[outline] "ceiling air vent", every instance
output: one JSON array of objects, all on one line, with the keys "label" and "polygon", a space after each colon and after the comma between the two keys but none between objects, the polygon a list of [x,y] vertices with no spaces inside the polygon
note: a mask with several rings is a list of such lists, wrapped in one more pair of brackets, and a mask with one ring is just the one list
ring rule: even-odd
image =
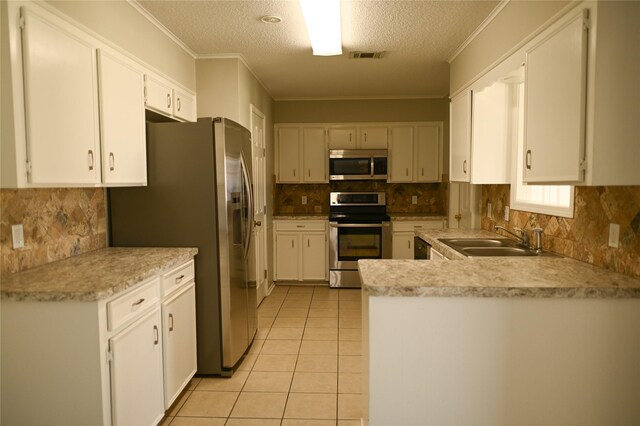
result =
[{"label": "ceiling air vent", "polygon": [[353,59],[379,59],[383,58],[386,52],[385,51],[373,52],[355,51],[353,51],[349,53],[349,57]]}]

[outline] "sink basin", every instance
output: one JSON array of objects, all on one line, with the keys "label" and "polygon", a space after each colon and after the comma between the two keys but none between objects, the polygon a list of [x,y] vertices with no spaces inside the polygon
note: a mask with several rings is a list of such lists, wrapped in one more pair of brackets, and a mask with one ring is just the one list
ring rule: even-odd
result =
[{"label": "sink basin", "polygon": [[451,239],[438,239],[443,243],[462,254],[468,257],[509,256],[554,256],[547,252],[539,253],[533,250],[523,246],[516,240],[505,238],[455,238]]}]

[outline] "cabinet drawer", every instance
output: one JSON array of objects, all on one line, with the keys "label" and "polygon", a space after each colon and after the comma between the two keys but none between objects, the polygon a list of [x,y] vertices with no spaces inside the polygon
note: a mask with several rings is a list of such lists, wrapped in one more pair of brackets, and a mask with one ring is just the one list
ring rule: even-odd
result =
[{"label": "cabinet drawer", "polygon": [[443,220],[439,219],[438,220],[416,221],[394,221],[392,228],[393,232],[412,232],[417,229],[443,229]]},{"label": "cabinet drawer", "polygon": [[132,291],[107,303],[107,311],[108,327],[109,331],[115,330],[119,327],[137,316],[151,306],[157,303],[159,299],[159,278],[155,278]]},{"label": "cabinet drawer", "polygon": [[184,284],[188,283],[194,279],[194,261],[191,260],[186,263],[176,268],[162,276],[162,285],[163,295],[165,296],[179,288]]},{"label": "cabinet drawer", "polygon": [[325,231],[327,227],[327,221],[320,220],[314,221],[315,220],[307,221],[296,220],[292,221],[275,221],[275,231]]}]

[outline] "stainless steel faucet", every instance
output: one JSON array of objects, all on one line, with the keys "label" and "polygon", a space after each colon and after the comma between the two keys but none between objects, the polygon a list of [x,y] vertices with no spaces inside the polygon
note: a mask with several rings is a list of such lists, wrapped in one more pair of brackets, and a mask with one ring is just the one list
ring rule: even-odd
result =
[{"label": "stainless steel faucet", "polygon": [[519,231],[521,235],[518,235],[502,226],[496,225],[494,227],[494,231],[502,230],[515,237],[519,240],[521,241],[522,245],[526,246],[528,249],[530,246],[530,241],[528,233],[524,230],[519,228],[514,228],[514,230]]}]

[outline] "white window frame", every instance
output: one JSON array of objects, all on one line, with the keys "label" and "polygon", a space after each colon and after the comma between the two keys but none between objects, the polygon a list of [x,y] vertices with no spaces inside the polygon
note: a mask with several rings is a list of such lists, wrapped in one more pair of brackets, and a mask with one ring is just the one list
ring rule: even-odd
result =
[{"label": "white window frame", "polygon": [[[573,185],[524,185],[523,181],[524,169],[523,171],[524,121],[524,82],[516,86],[513,95],[517,97],[514,103],[515,107],[513,113],[513,122],[518,124],[512,129],[514,145],[512,152],[511,183],[510,198],[511,208],[513,209],[570,218],[574,218],[574,197],[575,193]],[[557,194],[552,194],[562,188],[568,188],[569,192],[569,204],[565,205],[547,204],[529,199],[523,198],[522,191],[524,186],[535,188],[541,188],[544,192],[548,192],[549,197],[557,198]]]}]

